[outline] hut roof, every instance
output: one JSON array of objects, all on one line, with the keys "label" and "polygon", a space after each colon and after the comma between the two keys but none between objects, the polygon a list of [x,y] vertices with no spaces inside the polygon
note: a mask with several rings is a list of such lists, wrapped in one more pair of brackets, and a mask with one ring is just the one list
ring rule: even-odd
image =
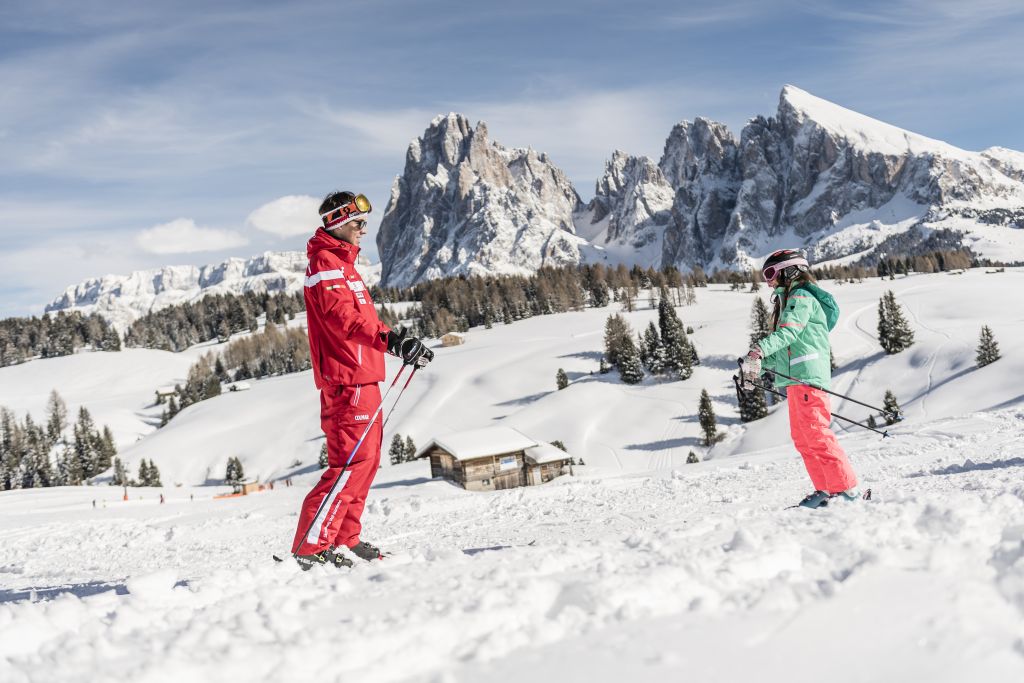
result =
[{"label": "hut roof", "polygon": [[524,450],[537,446],[538,442],[514,429],[506,427],[491,427],[477,430],[450,433],[433,439],[417,453],[417,457],[425,456],[435,445],[443,449],[459,460],[464,460]]},{"label": "hut roof", "polygon": [[567,460],[571,458],[570,454],[548,443],[542,443],[526,449],[525,452],[526,457],[535,464],[541,464],[559,461],[560,460]]}]

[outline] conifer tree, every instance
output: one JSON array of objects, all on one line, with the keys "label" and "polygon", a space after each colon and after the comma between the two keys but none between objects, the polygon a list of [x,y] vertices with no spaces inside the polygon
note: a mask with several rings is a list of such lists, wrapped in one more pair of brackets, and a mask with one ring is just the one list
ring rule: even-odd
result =
[{"label": "conifer tree", "polygon": [[559,368],[556,373],[556,385],[558,390],[561,390],[567,388],[569,381],[567,375],[563,368]]},{"label": "conifer tree", "polygon": [[886,292],[880,300],[878,312],[879,316],[878,326],[879,342],[887,354],[895,354],[911,346],[914,342],[914,336],[900,306],[896,301],[894,293],[890,290]]},{"label": "conifer tree", "polygon": [[611,369],[605,357],[603,355],[599,361],[599,374],[607,374]]},{"label": "conifer tree", "polygon": [[610,365],[617,367],[619,366],[619,356],[620,350],[627,341],[632,345],[632,334],[628,324],[623,317],[618,314],[611,314],[606,321],[605,330],[605,357]]},{"label": "conifer tree", "polygon": [[870,414],[868,419],[867,422],[867,426],[873,428],[873,429],[878,427],[874,414]]},{"label": "conifer tree", "polygon": [[689,464],[694,464],[700,462],[699,456],[695,452],[691,450],[688,454],[686,462]]},{"label": "conifer tree", "polygon": [[324,442],[321,447],[318,458],[318,464],[321,469],[329,467],[329,453],[326,441]]},{"label": "conifer tree", "polygon": [[229,457],[227,463],[224,480],[227,485],[239,485],[243,479],[242,466],[240,460],[236,457]]},{"label": "conifer tree", "polygon": [[895,424],[898,420],[894,418],[901,412],[895,396],[891,390],[887,390],[884,397],[883,408],[883,416],[887,425]]},{"label": "conifer tree", "polygon": [[646,370],[655,375],[659,375],[664,372],[665,354],[660,335],[653,321],[651,321],[641,337],[639,350],[641,362]]},{"label": "conifer tree", "polygon": [[111,485],[116,486],[124,486],[128,484],[128,477],[123,463],[120,458],[115,457],[113,461],[113,466],[114,470],[111,482]]},{"label": "conifer tree", "polygon": [[[162,486],[159,469],[151,459],[150,461],[148,470],[149,476],[149,486],[160,487]],[[240,461],[237,467],[241,468]]]},{"label": "conifer tree", "polygon": [[80,470],[83,479],[88,479],[97,474],[96,432],[94,423],[88,410],[83,405],[79,411],[78,419],[74,427],[73,450],[80,464]]},{"label": "conifer tree", "polygon": [[692,374],[692,369],[696,354],[686,335],[683,325],[669,301],[663,299],[659,304],[659,329],[664,357],[664,371],[674,378],[682,380],[688,379]]},{"label": "conifer tree", "polygon": [[47,434],[51,448],[62,438],[64,430],[69,426],[67,422],[68,414],[67,406],[56,390],[54,388],[50,394],[47,405]]},{"label": "conifer tree", "polygon": [[403,439],[400,434],[396,433],[393,437],[388,451],[389,461],[391,465],[396,465],[405,461],[405,451]]},{"label": "conifer tree", "polygon": [[740,417],[743,422],[751,422],[767,416],[767,406],[764,391],[755,387],[755,388],[745,391],[741,389],[737,389],[737,395]]},{"label": "conifer tree", "polygon": [[751,310],[750,319],[751,332],[749,341],[751,348],[762,339],[770,334],[770,315],[764,302],[760,296],[754,298]]},{"label": "conifer tree", "polygon": [[637,384],[643,381],[644,373],[643,367],[640,361],[638,350],[630,337],[626,337],[623,341],[618,353],[618,366],[622,381],[627,384]]},{"label": "conifer tree", "polygon": [[716,417],[714,413],[710,397],[705,388],[701,391],[698,412],[699,423],[704,436],[704,440],[705,446],[712,446],[718,439]]},{"label": "conifer tree", "polygon": [[416,457],[416,453],[417,449],[410,435],[405,438],[405,461],[410,462],[414,461]]},{"label": "conifer tree", "polygon": [[140,460],[137,482],[139,486],[150,486],[150,469],[147,462],[144,458]]},{"label": "conifer tree", "polygon": [[991,330],[986,324],[981,328],[979,344],[977,348],[976,361],[977,368],[981,368],[998,360],[1001,356],[999,351],[998,344],[995,340]]}]

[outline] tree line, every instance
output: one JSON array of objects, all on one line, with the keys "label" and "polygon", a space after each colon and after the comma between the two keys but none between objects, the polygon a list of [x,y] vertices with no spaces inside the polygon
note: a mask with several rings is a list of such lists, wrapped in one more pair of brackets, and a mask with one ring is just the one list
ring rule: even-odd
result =
[{"label": "tree line", "polygon": [[156,404],[162,404],[166,401],[167,406],[162,413],[160,426],[164,426],[187,406],[220,395],[223,384],[248,379],[254,379],[308,370],[312,367],[307,333],[302,329],[280,326],[268,321],[263,331],[231,341],[220,352],[209,352],[198,359],[189,370],[185,386],[176,385],[172,396],[166,398],[156,391]]},{"label": "tree line", "polygon": [[[22,421],[7,407],[0,407],[0,490],[5,490],[81,484],[110,468],[117,453],[112,432],[108,426],[98,427],[86,407],[80,407],[75,425],[69,425],[67,406],[55,389],[50,394],[47,405],[47,418],[45,423],[36,423],[28,413]],[[66,433],[71,427],[71,439]]]},{"label": "tree line", "polygon": [[165,350],[177,352],[199,343],[216,339],[226,343],[233,333],[257,331],[259,316],[265,315],[267,321],[281,325],[305,309],[303,292],[290,293],[282,292],[273,293],[249,291],[239,295],[229,293],[207,296],[199,300],[167,307],[150,313],[136,320],[124,334],[125,346]]},{"label": "tree line", "polygon": [[102,317],[96,313],[85,315],[77,311],[67,312],[61,311],[53,315],[25,318],[9,318],[0,320],[0,367],[18,364],[36,358],[46,358],[70,355],[83,348],[107,351],[120,351],[121,341],[116,330]]}]

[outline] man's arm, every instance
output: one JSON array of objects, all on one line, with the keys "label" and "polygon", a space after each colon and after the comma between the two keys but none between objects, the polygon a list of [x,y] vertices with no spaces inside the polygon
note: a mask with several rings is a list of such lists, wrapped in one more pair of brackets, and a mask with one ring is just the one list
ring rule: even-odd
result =
[{"label": "man's arm", "polygon": [[323,269],[307,279],[307,284],[315,278],[315,282],[306,286],[311,289],[312,297],[325,319],[331,322],[333,332],[345,339],[383,351],[387,349],[386,339],[390,329],[381,322],[363,315],[352,300],[352,295],[342,270],[330,268],[328,264],[323,264]]}]

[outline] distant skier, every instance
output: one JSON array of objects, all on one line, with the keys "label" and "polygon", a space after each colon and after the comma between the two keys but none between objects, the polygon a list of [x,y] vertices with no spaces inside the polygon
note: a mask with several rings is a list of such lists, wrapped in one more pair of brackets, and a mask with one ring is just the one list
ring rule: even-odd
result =
[{"label": "distant skier", "polygon": [[745,356],[743,366],[744,388],[753,389],[753,382],[759,381],[763,363],[765,369],[778,371],[801,381],[797,382],[775,375],[775,387],[786,391],[792,440],[803,460],[815,490],[800,502],[800,506],[814,508],[826,506],[831,499],[838,497],[847,500],[857,500],[857,478],[847,457],[830,428],[831,416],[828,395],[816,387],[828,389],[831,381],[831,358],[828,334],[838,320],[839,308],[832,296],[817,286],[804,252],[800,250],[784,249],[772,253],[761,266],[764,279],[775,291],[771,333],[757,342]]},{"label": "distant skier", "polygon": [[381,401],[378,383],[385,378],[384,351],[388,352],[422,368],[434,355],[417,338],[394,332],[381,323],[364,282],[354,266],[371,208],[366,196],[336,191],[325,198],[319,210],[323,224],[307,244],[309,263],[304,283],[308,332],[315,383],[321,394],[321,427],[326,436],[329,463],[319,482],[303,501],[292,551],[303,570],[322,563],[340,567],[351,566],[351,560],[335,549],[345,546],[362,559],[373,560],[381,557],[380,549],[360,539],[361,519],[368,491],[379,466],[382,428],[379,416],[342,476],[342,482],[317,516],[317,512]]}]

